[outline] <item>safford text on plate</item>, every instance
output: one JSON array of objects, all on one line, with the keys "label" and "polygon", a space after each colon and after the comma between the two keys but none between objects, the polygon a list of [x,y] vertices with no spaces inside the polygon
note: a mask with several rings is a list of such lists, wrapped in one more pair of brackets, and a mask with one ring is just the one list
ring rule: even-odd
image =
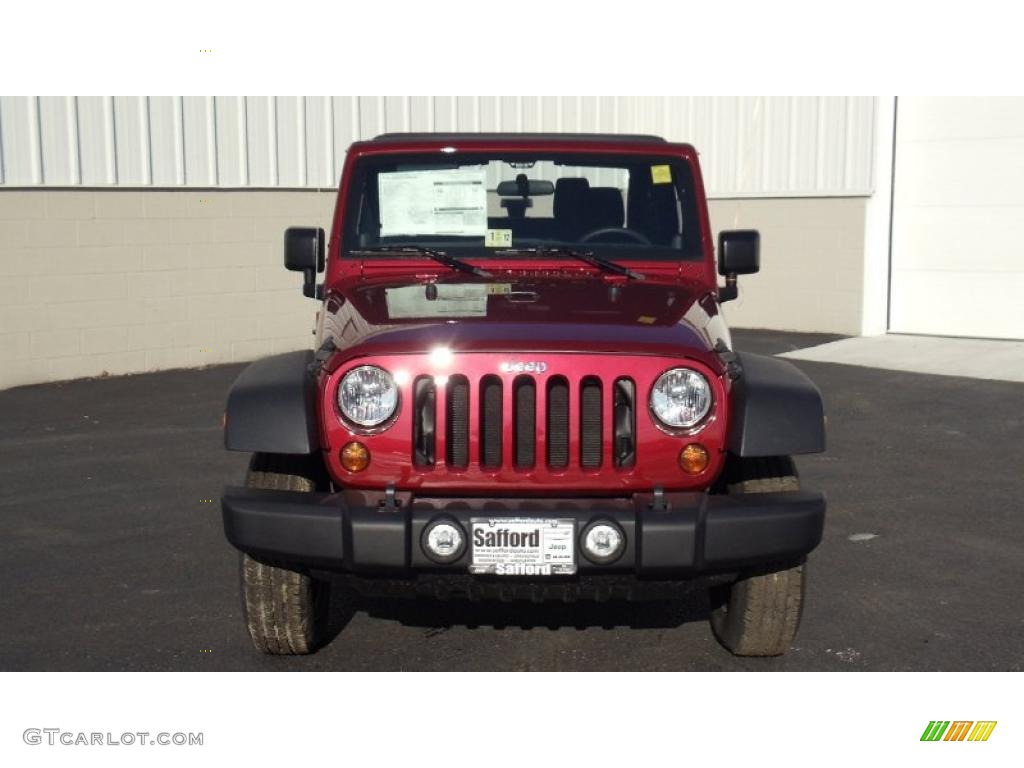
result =
[{"label": "safford text on plate", "polygon": [[515,575],[529,576],[544,575],[570,575],[576,573],[575,550],[575,525],[572,519],[544,519],[510,518],[500,519],[472,518],[471,523],[471,559],[470,572],[476,574]]}]

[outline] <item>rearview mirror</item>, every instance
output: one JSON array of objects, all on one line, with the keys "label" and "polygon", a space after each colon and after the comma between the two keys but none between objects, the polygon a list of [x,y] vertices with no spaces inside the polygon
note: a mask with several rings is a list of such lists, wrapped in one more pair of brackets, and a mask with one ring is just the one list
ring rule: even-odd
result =
[{"label": "rearview mirror", "polygon": [[738,296],[737,274],[753,274],[759,272],[759,232],[755,230],[731,230],[719,232],[718,251],[718,272],[726,278],[726,285],[719,288],[719,302],[733,300]]},{"label": "rearview mirror", "polygon": [[554,195],[554,183],[546,180],[526,179],[525,174],[520,174],[516,180],[508,180],[499,182],[496,189],[497,194],[502,197],[521,196],[526,197]]},{"label": "rearview mirror", "polygon": [[286,229],[284,241],[284,264],[287,270],[302,272],[304,276],[303,293],[306,297],[317,298],[316,274],[323,271],[325,264],[325,234],[323,228],[294,227]]}]

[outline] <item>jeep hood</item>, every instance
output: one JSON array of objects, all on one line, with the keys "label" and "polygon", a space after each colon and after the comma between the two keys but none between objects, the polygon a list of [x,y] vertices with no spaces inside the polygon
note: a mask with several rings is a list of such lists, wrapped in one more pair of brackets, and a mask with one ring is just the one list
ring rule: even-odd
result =
[{"label": "jeep hood", "polygon": [[498,274],[486,280],[462,275],[427,281],[410,277],[404,280],[358,281],[328,294],[325,304],[324,339],[332,339],[341,352],[328,368],[358,356],[417,353],[445,345],[454,351],[534,351],[669,355],[699,357],[717,369],[720,365],[710,349],[725,332],[714,301],[704,285],[695,281],[629,280],[604,275],[555,273],[508,277]]}]

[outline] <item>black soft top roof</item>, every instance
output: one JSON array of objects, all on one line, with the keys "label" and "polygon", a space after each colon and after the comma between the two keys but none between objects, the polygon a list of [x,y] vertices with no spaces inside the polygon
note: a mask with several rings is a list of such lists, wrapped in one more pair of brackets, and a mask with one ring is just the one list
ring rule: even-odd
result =
[{"label": "black soft top roof", "polygon": [[604,143],[644,143],[661,144],[666,143],[665,139],[654,135],[593,133],[503,133],[464,132],[460,133],[388,133],[379,135],[371,140],[375,143],[388,143],[430,141],[442,141],[461,142],[478,140],[483,141],[546,141],[559,142],[598,141]]}]

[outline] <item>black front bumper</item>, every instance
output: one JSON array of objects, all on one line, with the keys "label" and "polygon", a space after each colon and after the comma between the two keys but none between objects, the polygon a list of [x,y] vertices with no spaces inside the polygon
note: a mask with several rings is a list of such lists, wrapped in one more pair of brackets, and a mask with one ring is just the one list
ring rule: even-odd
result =
[{"label": "black front bumper", "polygon": [[459,560],[444,566],[429,560],[420,545],[423,529],[438,516],[455,520],[468,532],[470,518],[487,517],[574,518],[578,535],[593,519],[609,519],[617,523],[626,536],[626,550],[615,563],[595,565],[578,552],[579,574],[633,574],[658,578],[721,572],[758,564],[791,560],[809,553],[821,540],[825,509],[823,494],[805,491],[739,495],[712,495],[701,493],[667,493],[658,501],[652,494],[638,494],[630,498],[544,499],[419,498],[404,493],[389,501],[383,494],[353,491],[330,494],[306,493],[227,487],[221,501],[226,538],[239,550],[257,556],[318,569],[368,574],[393,575],[429,572],[466,573],[469,562],[468,548]]}]

